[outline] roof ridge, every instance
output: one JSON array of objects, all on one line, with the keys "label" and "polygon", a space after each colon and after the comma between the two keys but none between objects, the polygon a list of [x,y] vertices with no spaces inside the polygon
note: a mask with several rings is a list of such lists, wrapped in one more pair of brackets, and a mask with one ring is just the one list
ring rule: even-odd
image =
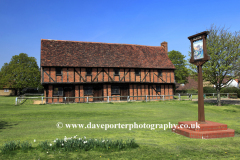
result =
[{"label": "roof ridge", "polygon": [[61,40],[47,39],[42,39],[40,40],[52,41],[67,42],[74,42],[78,43],[76,42],[86,43],[90,43],[97,44],[95,43],[100,44],[111,44],[122,45],[137,46],[154,47],[163,47],[161,46],[150,46],[146,45],[132,44],[118,43],[114,43],[100,42],[93,42],[83,41],[79,41],[65,40]]}]

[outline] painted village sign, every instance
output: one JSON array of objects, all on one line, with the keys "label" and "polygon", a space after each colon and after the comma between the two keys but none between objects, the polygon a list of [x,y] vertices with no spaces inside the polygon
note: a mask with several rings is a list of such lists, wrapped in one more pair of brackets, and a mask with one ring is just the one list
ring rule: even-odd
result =
[{"label": "painted village sign", "polygon": [[211,58],[207,55],[206,42],[206,38],[209,32],[208,31],[204,31],[204,32],[199,33],[191,36],[187,38],[190,40],[191,44],[191,56],[190,63],[194,64],[198,66],[203,64],[209,60]]}]

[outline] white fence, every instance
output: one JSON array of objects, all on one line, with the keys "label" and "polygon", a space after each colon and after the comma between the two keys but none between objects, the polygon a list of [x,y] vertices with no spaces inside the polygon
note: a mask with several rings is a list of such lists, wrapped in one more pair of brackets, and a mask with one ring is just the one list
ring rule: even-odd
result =
[{"label": "white fence", "polygon": [[[37,104],[54,103],[64,103],[62,104],[71,103],[81,103],[100,102],[105,102],[110,103],[108,102],[125,101],[129,102],[138,101],[144,101],[146,102],[151,101],[155,101],[160,100],[158,101],[173,100],[187,100],[198,99],[198,95],[196,94],[178,94],[176,95],[156,95],[136,96],[108,96],[94,97],[90,96],[80,97],[34,97],[28,97],[24,96],[16,97],[15,104],[16,105],[22,104],[29,100],[33,101],[33,104]],[[214,93],[206,93],[208,94],[204,94],[204,98],[216,98],[218,94]],[[235,97],[238,95],[235,93],[228,93],[224,94],[221,94],[221,97],[231,98],[231,96]]]}]

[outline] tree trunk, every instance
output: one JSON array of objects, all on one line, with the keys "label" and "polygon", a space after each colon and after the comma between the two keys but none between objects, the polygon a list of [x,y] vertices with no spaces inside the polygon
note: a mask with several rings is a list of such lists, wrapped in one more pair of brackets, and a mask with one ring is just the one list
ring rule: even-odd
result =
[{"label": "tree trunk", "polygon": [[17,96],[21,95],[20,94],[20,89],[18,87],[17,92]]},{"label": "tree trunk", "polygon": [[221,106],[221,102],[220,91],[221,90],[217,89],[217,106]]}]

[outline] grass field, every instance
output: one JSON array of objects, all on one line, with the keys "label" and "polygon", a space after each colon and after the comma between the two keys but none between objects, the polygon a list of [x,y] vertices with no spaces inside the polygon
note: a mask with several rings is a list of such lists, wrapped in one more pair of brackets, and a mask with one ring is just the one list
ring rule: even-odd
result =
[{"label": "grass field", "polygon": [[[189,100],[189,96],[181,96],[181,100]],[[192,99],[198,99],[198,95],[192,95]],[[179,96],[176,96],[175,94],[174,98],[178,100],[179,100]]]},{"label": "grass field", "polygon": [[[227,124],[228,127],[235,130],[235,137],[218,139],[191,139],[171,132],[170,128],[166,130],[159,128],[154,130],[148,129],[110,129],[106,130],[102,129],[68,128],[64,127],[60,129],[55,126],[59,122],[66,124],[89,124],[90,121],[93,124],[132,124],[135,122],[138,124],[169,124],[167,123],[176,124],[180,121],[186,121],[197,120],[197,102],[188,101],[140,102],[129,103],[125,102],[119,103],[96,103],[74,104],[60,104],[34,105],[27,101],[23,105],[15,106],[14,103],[15,97],[0,97],[0,146],[7,142],[12,140],[29,141],[36,147],[39,142],[47,140],[52,141],[57,138],[72,137],[76,135],[80,137],[95,138],[99,139],[104,138],[115,140],[125,140],[133,138],[139,146],[138,148],[118,151],[95,151],[97,150],[68,152],[51,151],[47,153],[34,149],[26,153],[21,151],[15,151],[10,155],[5,155],[0,153],[0,159],[240,159],[240,106],[236,105],[227,105],[219,107],[212,104],[205,104],[205,114],[206,120]],[[32,141],[36,139],[35,143]]]}]

